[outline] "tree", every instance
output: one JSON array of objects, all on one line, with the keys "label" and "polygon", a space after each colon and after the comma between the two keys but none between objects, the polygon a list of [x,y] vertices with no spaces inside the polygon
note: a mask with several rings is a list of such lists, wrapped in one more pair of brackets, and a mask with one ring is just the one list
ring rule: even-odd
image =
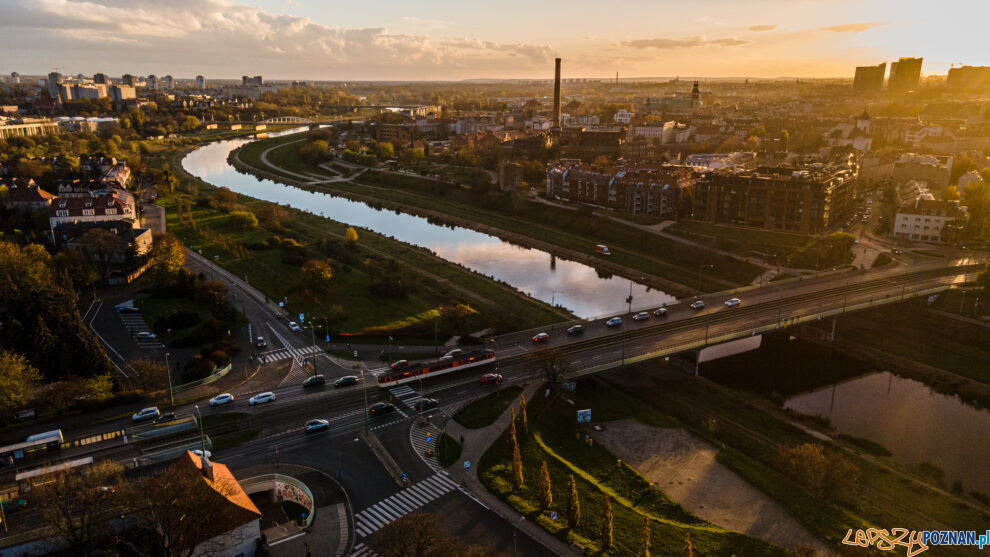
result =
[{"label": "tree", "polygon": [[564,354],[558,349],[549,347],[538,351],[536,354],[540,369],[543,373],[544,377],[549,384],[553,387],[565,381],[572,371],[570,364],[565,358]]},{"label": "tree", "polygon": [[109,276],[113,263],[114,258],[120,249],[121,242],[116,235],[108,230],[100,228],[94,228],[89,230],[78,239],[79,244],[90,260],[94,262],[101,279],[106,280]]},{"label": "tree", "polygon": [[603,499],[602,516],[602,520],[600,532],[601,545],[602,549],[606,551],[612,547],[613,539],[613,518],[610,497],[606,494]]},{"label": "tree", "polygon": [[185,261],[184,245],[174,235],[167,233],[155,238],[151,251],[152,262],[151,274],[156,285],[163,286],[172,283],[182,269]]},{"label": "tree", "polygon": [[84,253],[78,250],[64,250],[56,254],[52,259],[52,266],[54,271],[68,277],[75,289],[79,290],[90,285],[95,282],[100,278],[91,262],[87,259]]},{"label": "tree", "polygon": [[541,464],[540,473],[539,473],[537,490],[539,494],[540,503],[543,510],[548,509],[551,505],[553,501],[551,486],[551,481],[548,469],[547,463],[544,459]]},{"label": "tree", "polygon": [[16,411],[24,408],[32,399],[36,390],[42,381],[41,373],[24,357],[15,353],[5,351],[0,353],[0,393],[4,393],[0,398],[0,423],[4,422]]},{"label": "tree", "polygon": [[236,226],[242,230],[250,230],[258,226],[258,218],[251,211],[234,211],[230,213],[231,219]]},{"label": "tree", "polygon": [[854,493],[860,474],[859,468],[838,452],[825,452],[824,447],[817,444],[805,443],[797,446],[779,446],[777,452],[777,460],[780,470],[795,480],[813,494],[819,497],[835,495],[844,496]]},{"label": "tree", "polygon": [[136,386],[146,392],[153,392],[164,388],[168,385],[167,369],[163,363],[158,362],[146,359],[138,359],[130,362],[130,366],[134,371],[133,379]]},{"label": "tree", "polygon": [[332,267],[325,260],[308,260],[303,264],[301,269],[302,277],[302,286],[316,299],[332,287],[332,283],[334,276]]},{"label": "tree", "polygon": [[375,550],[383,557],[423,557],[432,556],[455,557],[481,557],[495,554],[492,548],[478,545],[465,545],[463,541],[453,537],[436,514],[416,510],[389,523],[375,534]]},{"label": "tree", "polygon": [[70,546],[74,555],[91,555],[97,548],[95,542],[106,533],[106,511],[117,503],[119,494],[123,486],[121,481],[123,468],[112,461],[104,460],[81,469],[66,470],[53,474],[48,482],[36,488],[37,492],[31,500],[36,501],[43,521],[57,532]]},{"label": "tree", "polygon": [[690,539],[690,535],[689,533],[685,535],[685,543],[684,547],[682,551],[682,557],[694,557],[692,543]]},{"label": "tree", "polygon": [[521,394],[520,401],[520,411],[519,416],[520,424],[522,431],[523,435],[528,435],[528,425],[527,410],[525,396]]},{"label": "tree", "polygon": [[990,263],[988,263],[984,269],[977,276],[977,284],[981,291],[981,299],[990,300]]},{"label": "tree", "polygon": [[329,146],[328,142],[321,139],[307,142],[298,148],[298,153],[301,158],[310,164],[317,165],[327,160],[329,156]]},{"label": "tree", "polygon": [[943,190],[942,195],[942,200],[947,201],[954,201],[959,199],[960,197],[957,185],[950,185]]},{"label": "tree", "polygon": [[192,131],[198,129],[202,124],[200,120],[194,116],[188,115],[183,118],[180,128],[183,131]]},{"label": "tree", "polygon": [[356,229],[353,227],[348,227],[345,233],[345,241],[351,244],[357,243],[358,239],[358,235]]},{"label": "tree", "polygon": [[393,144],[389,142],[381,142],[377,144],[378,152],[378,157],[381,159],[389,159],[394,157],[395,155]]},{"label": "tree", "polygon": [[843,264],[848,262],[853,258],[852,249],[856,241],[855,236],[845,232],[834,232],[828,238],[825,244],[825,252],[821,262],[827,266]]},{"label": "tree", "polygon": [[424,160],[425,156],[424,148],[415,147],[409,147],[402,150],[400,157],[401,161],[405,164],[412,165],[417,164]]},{"label": "tree", "polygon": [[643,515],[643,524],[641,529],[639,553],[640,557],[650,557],[651,537],[650,519],[648,515]]},{"label": "tree", "polygon": [[510,441],[512,448],[512,484],[516,490],[521,489],[524,483],[523,466],[518,440],[515,434],[514,419],[514,411],[510,425]]},{"label": "tree", "polygon": [[580,519],[580,508],[579,495],[576,487],[576,483],[573,474],[570,474],[568,482],[568,495],[566,507],[566,515],[568,527],[572,529],[578,526]]}]

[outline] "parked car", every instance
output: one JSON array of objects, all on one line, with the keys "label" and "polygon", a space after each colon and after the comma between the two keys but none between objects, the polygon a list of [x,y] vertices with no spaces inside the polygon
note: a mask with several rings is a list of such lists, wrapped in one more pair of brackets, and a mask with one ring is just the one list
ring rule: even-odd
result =
[{"label": "parked car", "polygon": [[304,428],[306,433],[314,433],[322,431],[329,430],[330,425],[328,420],[322,419],[314,419],[307,421]]},{"label": "parked car", "polygon": [[690,308],[696,310],[702,309],[705,307],[705,303],[701,300],[698,300],[690,304]]},{"label": "parked car", "polygon": [[299,324],[293,321],[288,322],[288,327],[291,331],[296,332],[300,332],[301,328]]},{"label": "parked car", "polygon": [[214,397],[209,400],[209,406],[218,406],[230,403],[234,401],[233,395],[229,393],[223,393]]},{"label": "parked car", "polygon": [[415,403],[414,406],[417,412],[423,412],[435,409],[439,407],[438,400],[427,398],[422,399],[424,400],[420,400]]},{"label": "parked car", "polygon": [[440,360],[447,360],[456,358],[462,356],[465,352],[461,349],[453,349],[442,356]]},{"label": "parked car", "polygon": [[641,321],[648,320],[649,318],[649,313],[644,311],[645,312],[640,312],[634,315],[632,318],[635,321]]},{"label": "parked car", "polygon": [[176,415],[172,412],[164,413],[159,415],[159,417],[155,419],[153,423],[157,424],[161,423],[165,423],[173,421],[176,419]]},{"label": "parked car", "polygon": [[408,366],[410,361],[402,359],[404,360],[399,360],[391,364],[390,367],[392,369],[396,369]]},{"label": "parked car", "polygon": [[134,306],[118,306],[115,308],[118,313],[125,314],[139,314],[140,312],[138,308]]},{"label": "parked car", "polygon": [[155,333],[148,331],[138,331],[135,335],[135,339],[155,339],[158,337]]},{"label": "parked car", "polygon": [[725,302],[725,306],[730,308],[735,307],[740,305],[741,301],[740,299],[736,298],[731,298]]},{"label": "parked car", "polygon": [[380,402],[373,405],[369,408],[368,413],[373,417],[386,414],[394,411],[395,407],[391,404],[383,402]]},{"label": "parked car", "polygon": [[267,343],[264,338],[259,336],[255,341],[257,349],[259,350],[263,350],[267,348]]},{"label": "parked car", "polygon": [[[191,451],[194,455],[200,457],[204,456],[204,451],[200,449],[195,449]],[[205,452],[205,456],[207,459],[212,458],[212,454],[211,451],[207,450]]]},{"label": "parked car", "polygon": [[324,375],[315,375],[307,378],[302,384],[302,388],[311,388],[325,385],[326,380]]},{"label": "parked car", "polygon": [[481,384],[494,384],[502,382],[502,375],[489,373],[481,376],[480,380]]},{"label": "parked car", "polygon": [[260,393],[254,396],[249,399],[249,405],[254,406],[254,405],[272,402],[277,399],[275,393],[270,391],[266,392]]},{"label": "parked car", "polygon": [[619,326],[622,324],[622,319],[619,317],[613,317],[606,322],[606,326],[610,327],[614,327]]},{"label": "parked car", "polygon": [[658,317],[666,317],[668,313],[668,309],[665,307],[660,307],[654,311],[654,315]]},{"label": "parked car", "polygon": [[566,331],[568,335],[575,335],[580,334],[584,332],[584,326],[579,324],[578,325],[574,325],[568,328]]},{"label": "parked car", "polygon": [[549,334],[545,332],[541,332],[532,337],[532,343],[544,343],[548,342],[549,338]]},{"label": "parked car", "polygon": [[334,381],[334,387],[336,388],[348,386],[357,384],[359,382],[359,378],[356,376],[344,376]]},{"label": "parked car", "polygon": [[156,407],[148,407],[150,408],[145,408],[138,412],[132,415],[132,421],[138,422],[155,419],[160,416],[160,410]]}]

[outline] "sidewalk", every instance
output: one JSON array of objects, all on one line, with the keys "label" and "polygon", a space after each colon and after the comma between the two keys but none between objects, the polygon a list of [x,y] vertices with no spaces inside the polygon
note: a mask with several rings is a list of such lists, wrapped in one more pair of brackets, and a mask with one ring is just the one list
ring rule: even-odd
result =
[{"label": "sidewalk", "polygon": [[[502,518],[519,529],[557,555],[581,555],[566,543],[531,521],[521,520],[523,516],[488,491],[477,476],[477,468],[481,456],[496,440],[508,426],[510,419],[510,407],[491,425],[480,429],[468,429],[451,420],[446,423],[445,432],[456,441],[464,438],[461,459],[448,470],[451,478],[460,484]],[[527,400],[532,400],[542,382],[533,382],[524,387],[523,394]],[[468,461],[472,463],[470,471],[464,472],[463,461]],[[513,403],[512,408],[518,410],[518,399]]]}]

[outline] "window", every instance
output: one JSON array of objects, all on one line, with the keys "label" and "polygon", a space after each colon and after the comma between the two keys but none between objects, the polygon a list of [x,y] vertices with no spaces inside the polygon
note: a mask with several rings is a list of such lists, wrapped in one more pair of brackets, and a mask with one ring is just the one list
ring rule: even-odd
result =
[{"label": "window", "polygon": [[56,212],[56,216],[59,217],[67,217],[68,215],[68,211],[66,210],[57,210]]},{"label": "window", "polygon": [[91,209],[84,209],[81,213],[85,216],[94,216],[95,214],[95,210]]},{"label": "window", "polygon": [[108,208],[105,210],[105,214],[112,215],[118,214],[117,213],[117,209],[115,208]]}]

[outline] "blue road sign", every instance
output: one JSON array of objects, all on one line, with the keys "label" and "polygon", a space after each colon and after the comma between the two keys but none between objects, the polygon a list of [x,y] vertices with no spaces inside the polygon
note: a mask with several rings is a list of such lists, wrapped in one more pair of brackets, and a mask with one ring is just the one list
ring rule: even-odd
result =
[{"label": "blue road sign", "polygon": [[464,460],[464,469],[465,471],[469,471],[470,469],[470,461],[466,460],[465,462]]},{"label": "blue road sign", "polygon": [[325,338],[325,340],[328,344],[330,341],[330,336],[328,333]]},{"label": "blue road sign", "polygon": [[305,317],[304,313],[298,313],[299,319],[300,324],[305,322]]},{"label": "blue road sign", "polygon": [[552,511],[550,516],[551,518],[551,520],[555,521],[557,518],[557,513],[556,511]]},{"label": "blue road sign", "polygon": [[432,442],[433,438],[432,435],[427,435],[426,440],[426,442]]}]

